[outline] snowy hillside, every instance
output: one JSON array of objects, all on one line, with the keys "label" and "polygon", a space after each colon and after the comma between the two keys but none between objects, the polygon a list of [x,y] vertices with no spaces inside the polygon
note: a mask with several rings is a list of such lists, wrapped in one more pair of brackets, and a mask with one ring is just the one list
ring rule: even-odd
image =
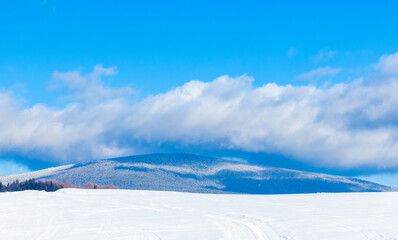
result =
[{"label": "snowy hillside", "polygon": [[267,239],[324,240],[347,239],[351,240],[364,239],[398,239],[398,204],[398,193],[349,193],[286,195],[258,195],[204,194],[169,192],[153,191],[64,189],[53,193],[30,191],[7,193],[0,194],[0,233],[1,239],[13,240],[28,239],[85,240],[89,239],[104,240],[144,239],[181,240],[191,239],[206,240],[223,239],[227,240],[242,239],[248,240],[255,239],[263,240]]},{"label": "snowy hillside", "polygon": [[39,178],[57,174],[59,171],[68,169],[74,166],[74,164],[68,164],[70,165],[65,165],[57,167],[50,168],[37,171],[29,172],[20,174],[8,175],[0,176],[0,182],[4,184],[10,183],[16,180],[23,181],[28,180],[33,178],[37,179]]},{"label": "snowy hillside", "polygon": [[10,181],[14,179],[22,180],[28,176],[35,176],[35,178],[69,182],[73,184],[84,185],[89,182],[101,185],[107,185],[112,184],[121,189],[156,190],[208,193],[238,193],[261,194],[306,193],[329,192],[376,191],[394,191],[395,189],[369,182],[351,178],[306,172],[251,164],[244,162],[184,154],[151,154],[91,162],[85,164],[71,165],[51,170],[44,170],[36,173],[0,177],[0,181],[4,179]]}]

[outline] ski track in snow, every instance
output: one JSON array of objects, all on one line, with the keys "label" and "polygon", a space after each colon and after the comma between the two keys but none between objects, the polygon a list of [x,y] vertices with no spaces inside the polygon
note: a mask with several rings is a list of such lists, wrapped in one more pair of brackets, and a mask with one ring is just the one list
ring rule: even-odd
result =
[{"label": "ski track in snow", "polygon": [[201,194],[156,191],[63,189],[54,193],[31,191],[7,193],[0,193],[0,239],[35,239],[39,240],[90,239],[100,240],[155,239],[198,239],[202,240],[211,239],[240,240],[309,239],[376,239],[398,239],[398,193],[356,193],[322,194],[266,195]]}]

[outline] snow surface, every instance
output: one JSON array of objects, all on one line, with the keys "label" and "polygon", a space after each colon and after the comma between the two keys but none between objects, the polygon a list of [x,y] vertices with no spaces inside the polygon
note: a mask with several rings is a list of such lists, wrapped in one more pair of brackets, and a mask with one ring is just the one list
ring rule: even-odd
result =
[{"label": "snow surface", "polygon": [[6,193],[0,193],[0,238],[9,240],[18,239],[85,239],[105,240],[128,239],[212,239],[306,239],[398,239],[398,192],[370,193],[306,194],[284,195],[246,195],[224,194],[202,194],[174,192],[128,190],[98,190],[64,189],[53,193],[33,191]]}]

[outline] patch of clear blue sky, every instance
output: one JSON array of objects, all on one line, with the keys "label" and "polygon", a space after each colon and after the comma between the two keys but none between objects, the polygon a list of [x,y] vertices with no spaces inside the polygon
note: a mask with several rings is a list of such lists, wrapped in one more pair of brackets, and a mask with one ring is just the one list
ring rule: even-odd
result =
[{"label": "patch of clear blue sky", "polygon": [[[394,1],[330,1],[150,1],[2,1],[0,3],[0,89],[11,89],[30,103],[43,102],[54,105],[60,93],[47,92],[46,87],[53,70],[65,71],[78,69],[89,72],[95,64],[101,63],[107,67],[116,65],[120,73],[105,83],[112,86],[128,85],[141,91],[141,96],[163,92],[193,79],[208,81],[225,74],[233,76],[247,74],[254,77],[256,86],[269,82],[298,85],[309,83],[293,79],[297,74],[323,66],[343,68],[343,73],[334,81],[346,81],[361,74],[383,54],[397,51],[398,34],[396,30],[398,2]],[[313,57],[321,50],[338,51],[333,57],[317,62]],[[295,49],[293,56],[287,56],[290,48]]]},{"label": "patch of clear blue sky", "polygon": [[[210,81],[221,75],[227,74],[233,76],[246,74],[254,77],[256,86],[271,82],[297,85],[308,84],[307,81],[294,79],[299,74],[324,66],[341,68],[342,72],[333,81],[349,81],[370,71],[381,55],[397,52],[398,48],[398,22],[398,1],[202,1],[44,1],[0,0],[0,90],[10,90],[30,104],[41,102],[56,106],[61,93],[48,91],[47,85],[53,71],[81,70],[88,73],[94,65],[101,63],[106,67],[117,66],[119,74],[106,81],[107,86],[117,87],[128,85],[140,91],[141,97],[166,91],[193,79]],[[321,51],[336,51],[332,57],[316,61],[316,55]],[[35,169],[43,165],[36,163],[31,168]]]}]

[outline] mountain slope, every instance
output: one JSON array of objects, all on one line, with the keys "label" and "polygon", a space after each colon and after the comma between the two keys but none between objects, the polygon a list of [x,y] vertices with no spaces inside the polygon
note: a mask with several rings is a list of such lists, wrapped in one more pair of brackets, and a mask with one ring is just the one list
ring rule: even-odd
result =
[{"label": "mountain slope", "polygon": [[260,194],[306,193],[325,192],[350,192],[373,191],[394,191],[395,189],[370,182],[352,178],[284,169],[251,164],[237,161],[185,154],[150,154],[90,162],[90,163],[73,165],[43,174],[37,175],[37,179],[47,180],[66,181],[74,184],[83,185],[89,182],[101,185],[112,184],[119,188],[125,189],[156,190],[210,193],[237,193]]}]

